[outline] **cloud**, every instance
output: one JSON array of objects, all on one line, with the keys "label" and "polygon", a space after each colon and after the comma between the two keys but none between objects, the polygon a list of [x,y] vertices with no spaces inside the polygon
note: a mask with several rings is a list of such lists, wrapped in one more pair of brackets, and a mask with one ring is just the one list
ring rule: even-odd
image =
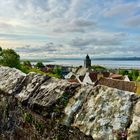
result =
[{"label": "cloud", "polygon": [[62,54],[66,54],[64,53],[68,54],[71,53],[77,49],[75,49],[71,50],[71,47],[67,45],[57,44],[55,44],[51,42],[49,43],[48,43],[40,45],[35,46],[33,45],[26,45],[22,47],[16,47],[15,50],[19,53],[35,53],[39,54],[43,52],[47,53],[45,54],[51,54],[49,53],[56,54],[54,53],[58,54],[56,53]]},{"label": "cloud", "polygon": [[94,28],[92,29],[96,28],[96,24],[92,21],[81,19],[76,19],[74,20],[60,21],[56,22],[58,23],[54,29],[53,31],[56,32],[64,33],[67,32],[87,32],[85,31],[89,29],[90,28]]},{"label": "cloud", "polygon": [[[21,55],[28,56],[36,56],[41,57],[46,55],[51,57],[60,56],[79,56],[88,52],[95,55],[95,53],[99,55],[108,54],[114,55],[115,52],[119,54],[133,53],[138,54],[134,49],[138,50],[138,48],[132,46],[139,46],[138,41],[133,41],[136,34],[140,32],[140,27],[139,29],[140,22],[139,9],[140,5],[139,0],[130,1],[122,0],[93,0],[29,0],[1,0],[0,7],[0,45],[3,45],[5,47],[15,48]],[[132,31],[132,27],[137,27],[135,31]],[[47,42],[53,42],[51,43],[45,43]],[[133,48],[131,50],[130,46]]]},{"label": "cloud", "polygon": [[[96,24],[93,19],[90,19],[86,18],[85,20],[85,14],[89,14],[88,9],[92,9],[88,7],[91,3],[91,1],[89,0],[86,1],[82,0],[70,0],[72,1],[66,0],[60,0],[62,1],[54,0],[30,0],[32,1],[25,0],[21,2],[20,0],[16,0],[6,1],[2,0],[0,7],[1,8],[0,15],[3,21],[6,21],[3,24],[11,26],[10,30],[12,31],[10,32],[24,32],[28,34],[30,32],[38,33],[40,32],[49,34],[58,33],[65,33],[82,32],[80,33],[86,32],[90,29],[94,29],[96,28]],[[2,11],[7,11],[6,13]],[[12,21],[14,21],[15,19],[16,23]],[[74,15],[76,14],[77,16]]]},{"label": "cloud", "polygon": [[140,46],[138,45],[136,46],[133,44],[130,45],[130,44],[126,46],[122,46],[121,44],[115,45],[109,45],[91,44],[93,43],[89,44],[85,47],[85,45],[83,46],[77,46],[73,47],[70,45],[65,45],[50,43],[46,43],[46,44],[39,46],[41,45],[35,46],[31,45],[27,45],[23,47],[18,47],[14,49],[20,54],[22,58],[26,56],[26,57],[45,58],[52,58],[56,57],[60,58],[67,57],[72,57],[72,56],[76,58],[79,57],[84,57],[86,53],[90,54],[92,57],[99,56],[111,56],[115,55],[115,57],[120,56],[134,56],[134,54],[136,54],[138,55],[140,51]]},{"label": "cloud", "polygon": [[114,6],[109,9],[106,9],[105,13],[104,14],[104,15],[109,17],[121,15],[122,17],[122,15],[126,15],[131,14],[133,10],[135,10],[136,7],[137,9],[137,5],[134,3],[122,3],[118,4],[112,5]]},{"label": "cloud", "polygon": [[137,15],[129,18],[125,21],[125,25],[126,25],[130,27],[140,27],[140,15]]},{"label": "cloud", "polygon": [[126,33],[121,32],[119,33],[101,33],[97,35],[96,33],[91,35],[92,36],[87,36],[84,38],[80,38],[80,37],[72,39],[70,42],[70,45],[75,46],[81,47],[85,46],[84,47],[88,45],[99,46],[114,46],[121,45],[125,39],[126,39],[127,35]]},{"label": "cloud", "polygon": [[18,52],[29,53],[39,53],[47,51],[46,52],[46,53],[53,52],[57,51],[58,50],[57,46],[55,46],[51,41],[50,43],[46,43],[45,45],[40,46],[36,46],[26,45],[22,47],[21,47],[14,49]]}]

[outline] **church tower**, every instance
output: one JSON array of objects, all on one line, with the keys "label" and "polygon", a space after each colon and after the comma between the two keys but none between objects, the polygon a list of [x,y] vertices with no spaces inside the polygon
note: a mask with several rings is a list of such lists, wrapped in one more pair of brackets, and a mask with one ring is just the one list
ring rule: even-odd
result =
[{"label": "church tower", "polygon": [[91,60],[88,54],[87,53],[86,59],[84,61],[84,67],[89,68],[91,67]]}]

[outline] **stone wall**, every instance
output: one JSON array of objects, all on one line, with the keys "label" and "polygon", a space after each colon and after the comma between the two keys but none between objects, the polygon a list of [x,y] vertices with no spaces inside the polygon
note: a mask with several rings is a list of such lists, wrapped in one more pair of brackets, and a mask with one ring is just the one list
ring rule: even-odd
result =
[{"label": "stone wall", "polygon": [[66,140],[89,140],[93,139],[98,140],[109,140],[122,139],[123,136],[125,139],[132,140],[137,137],[140,140],[139,132],[140,134],[140,117],[139,113],[140,103],[139,97],[132,92],[125,91],[112,88],[106,86],[100,85],[94,87],[89,85],[85,86],[78,84],[74,83],[70,83],[64,80],[61,80],[34,73],[30,73],[26,75],[18,70],[6,67],[0,67],[0,124],[0,139],[5,140],[9,139],[14,140],[16,139],[21,140],[28,140],[33,139],[48,140],[53,139]]}]

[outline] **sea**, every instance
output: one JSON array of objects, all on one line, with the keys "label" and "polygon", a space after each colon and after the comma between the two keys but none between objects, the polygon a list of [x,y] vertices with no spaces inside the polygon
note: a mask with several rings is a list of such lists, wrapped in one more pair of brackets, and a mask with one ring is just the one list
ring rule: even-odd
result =
[{"label": "sea", "polygon": [[[120,68],[125,69],[140,69],[140,60],[92,60],[92,65],[99,65],[103,66],[107,68],[112,68],[112,69],[116,68],[116,69]],[[51,64],[55,65],[70,66],[75,66],[73,67],[80,66],[84,66],[84,60],[69,60],[71,59],[66,60],[68,59],[64,60],[66,59],[61,60],[57,59],[59,60],[55,59],[57,60],[51,60],[47,62],[46,61],[42,63],[45,65]],[[32,64],[34,64],[37,62],[32,62]]]}]

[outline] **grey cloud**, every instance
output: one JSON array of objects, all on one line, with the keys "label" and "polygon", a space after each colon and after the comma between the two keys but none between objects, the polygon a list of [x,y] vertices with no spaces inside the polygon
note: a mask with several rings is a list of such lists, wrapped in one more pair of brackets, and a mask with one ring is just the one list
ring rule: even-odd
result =
[{"label": "grey cloud", "polygon": [[[75,32],[79,32],[83,33],[84,32],[89,30],[87,29],[94,30],[96,27],[96,23],[91,20],[87,18],[85,19],[86,14],[88,14],[88,9],[91,2],[90,1],[78,0],[70,0],[72,1],[66,0],[60,0],[62,1],[54,0],[23,0],[25,1],[18,0],[15,0],[11,1],[2,1],[0,5],[0,9],[5,9],[0,11],[0,15],[8,18],[9,21],[15,19],[17,22],[23,24],[18,29],[25,27],[24,31],[28,32],[29,27],[33,29],[32,30],[36,27],[38,28],[38,31],[42,31],[43,27],[47,32],[51,31],[59,33]],[[78,11],[78,17],[74,17],[73,13],[77,13]],[[57,21],[62,19],[62,22]],[[17,30],[13,28],[13,31]],[[5,10],[8,12],[3,12]]]},{"label": "grey cloud", "polygon": [[113,56],[115,55],[115,57],[120,55],[127,56],[132,55],[133,57],[135,53],[138,57],[139,56],[140,48],[140,46],[132,46],[128,45],[130,46],[116,46],[118,47],[114,46],[88,46],[83,50],[85,51],[81,51],[81,55],[82,53],[82,52],[91,54],[99,56],[103,55],[107,55],[108,57],[108,55]]},{"label": "grey cloud", "polygon": [[127,55],[134,54],[139,54],[140,50],[140,46],[135,46],[131,45],[127,46],[123,46],[119,45],[115,46],[111,45],[103,45],[105,46],[99,45],[93,45],[91,44],[86,46],[81,47],[77,47],[61,45],[62,44],[57,45],[52,43],[48,43],[42,46],[34,47],[30,45],[25,46],[21,48],[16,48],[16,51],[20,53],[30,54],[35,54],[39,56],[39,55],[44,54],[53,56],[54,54],[63,57],[63,55],[70,55],[68,56],[88,53],[94,55],[112,55],[110,56],[116,55],[118,56],[123,54],[127,56]]},{"label": "grey cloud", "polygon": [[[45,22],[48,19],[56,18],[58,16],[62,17],[67,9],[67,3],[65,1],[67,0],[61,0],[63,1],[59,2],[56,0],[22,0],[24,1],[18,0],[14,0],[8,1],[2,0],[0,6],[1,12],[0,10],[0,15],[9,18],[13,18],[19,20],[23,20],[31,23],[35,23],[39,22],[41,25],[41,22]],[[5,11],[7,12],[4,12]]]},{"label": "grey cloud", "polygon": [[81,19],[77,19],[75,20],[71,20],[63,21],[63,19],[60,23],[59,21],[57,26],[56,24],[57,28],[56,26],[53,31],[56,32],[63,32],[61,33],[70,32],[87,32],[85,31],[91,28],[94,29],[96,28],[96,26],[95,22],[87,20]]},{"label": "grey cloud", "polygon": [[14,49],[18,52],[31,53],[44,52],[44,51],[49,52],[57,51],[57,46],[56,46],[52,43],[48,43],[42,46],[35,46],[27,45],[23,47],[18,48]]},{"label": "grey cloud", "polygon": [[135,8],[138,8],[136,4],[134,3],[129,3],[125,4],[121,3],[122,4],[116,4],[113,6],[111,7],[113,8],[107,9],[106,10],[104,14],[106,16],[113,17],[111,16],[122,15],[127,15],[131,13],[132,13],[133,10],[135,10]]},{"label": "grey cloud", "polygon": [[121,45],[127,35],[126,33],[115,33],[117,34],[113,34],[108,36],[89,36],[85,38],[75,38],[71,40],[70,45],[74,46],[78,46],[79,47],[91,45],[96,46],[96,45],[99,46],[107,46],[105,45],[112,46]]},{"label": "grey cloud", "polygon": [[[128,51],[134,53],[140,53],[140,45],[139,44],[137,45],[132,45],[128,46],[127,52]],[[126,48],[122,47],[122,50],[125,51],[126,51]]]},{"label": "grey cloud", "polygon": [[[129,41],[133,41],[133,37],[128,39],[126,33],[118,33],[114,34],[114,28],[120,31],[122,28],[122,15],[128,18],[123,18],[125,21],[125,25],[132,27],[139,27],[140,23],[140,16],[132,16],[138,14],[138,7],[137,2],[127,2],[123,0],[94,0],[96,1],[90,0],[1,0],[0,7],[0,23],[0,29],[1,31],[0,38],[4,37],[8,40],[15,42],[16,38],[16,45],[25,44],[26,40],[28,42],[26,44],[38,44],[37,41],[42,44],[42,42],[46,41],[61,42],[63,41],[63,45],[48,43],[44,45],[28,45],[20,48],[16,48],[17,51],[22,53],[33,53],[35,54],[47,52],[51,54],[74,54],[78,53],[81,54],[87,52],[91,52],[99,54],[103,53],[108,54],[115,52],[121,53],[130,52],[135,52],[139,51],[138,47],[119,47],[128,45]],[[106,20],[106,17],[113,17],[117,16],[117,18],[112,18],[117,21],[117,23],[113,22],[115,24],[110,26],[111,22]],[[13,33],[13,35],[4,35],[4,33]],[[100,35],[93,33],[98,31],[101,32]],[[104,31],[107,31],[106,35],[104,35]],[[107,30],[112,31],[112,34]],[[131,32],[132,37],[134,33]],[[119,21],[121,18],[121,22]]]},{"label": "grey cloud", "polygon": [[63,55],[66,54],[74,54],[80,52],[78,53],[82,52],[79,50],[81,49],[73,48],[71,46],[59,44],[49,43],[47,43],[44,45],[39,46],[27,45],[23,47],[19,47],[15,48],[15,52],[16,51],[19,53],[23,53],[27,55],[28,54],[37,54],[35,55],[39,54],[43,53],[43,54],[45,53],[50,55],[55,54]]},{"label": "grey cloud", "polygon": [[72,21],[72,24],[76,25],[74,26],[87,27],[92,26],[96,26],[96,24],[92,21],[81,19],[77,20]]},{"label": "grey cloud", "polygon": [[42,50],[40,50],[40,49],[35,47],[31,47],[31,45],[26,45],[26,46],[14,49],[18,52],[21,53],[34,53]]},{"label": "grey cloud", "polygon": [[86,46],[93,42],[93,40],[88,39],[77,38],[73,39],[70,43],[70,45],[75,46],[80,46],[78,47]]},{"label": "grey cloud", "polygon": [[0,22],[0,28],[8,28],[11,27],[9,28],[14,27],[12,25],[4,22]]},{"label": "grey cloud", "polygon": [[77,28],[69,27],[67,28],[54,28],[53,31],[57,33],[62,33],[75,32],[84,33],[85,31],[85,30],[81,28]]},{"label": "grey cloud", "polygon": [[129,26],[130,27],[138,27],[139,26],[140,28],[140,15],[137,15],[129,18],[125,21],[125,25]]}]

